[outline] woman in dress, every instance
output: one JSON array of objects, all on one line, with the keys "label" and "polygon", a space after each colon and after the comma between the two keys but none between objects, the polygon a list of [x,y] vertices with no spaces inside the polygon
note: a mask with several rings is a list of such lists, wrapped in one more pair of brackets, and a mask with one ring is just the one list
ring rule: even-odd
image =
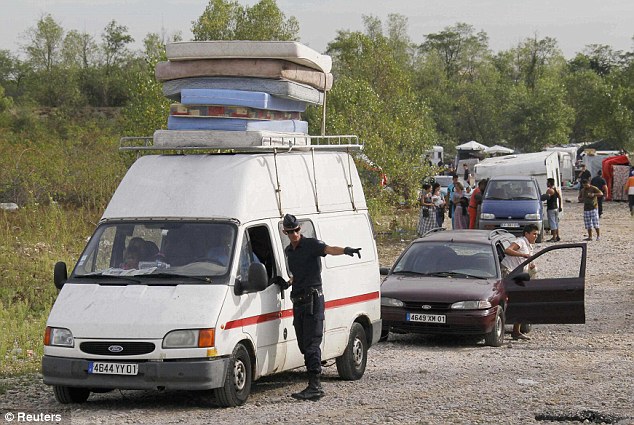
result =
[{"label": "woman in dress", "polygon": [[421,236],[430,230],[436,227],[436,221],[435,208],[431,198],[432,196],[430,184],[423,184],[421,194],[419,198],[419,203],[421,207],[417,232],[419,236]]},{"label": "woman in dress", "polygon": [[469,218],[467,209],[468,205],[468,200],[465,195],[464,188],[463,184],[459,182],[455,186],[455,190],[452,196],[452,201],[456,207],[454,211],[454,229],[464,229],[468,228],[468,218]]}]

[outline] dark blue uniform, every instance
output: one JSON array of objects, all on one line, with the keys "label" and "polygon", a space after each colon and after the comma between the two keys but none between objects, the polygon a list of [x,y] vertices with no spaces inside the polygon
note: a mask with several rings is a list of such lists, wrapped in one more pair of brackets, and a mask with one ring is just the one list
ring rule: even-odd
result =
[{"label": "dark blue uniform", "polygon": [[300,351],[304,356],[306,368],[309,373],[321,374],[321,351],[320,347],[323,336],[323,324],[325,317],[325,310],[321,276],[321,262],[320,258],[325,256],[326,243],[316,239],[302,236],[296,248],[289,244],[285,250],[290,271],[293,276],[293,281],[291,295],[293,302],[294,326]]}]

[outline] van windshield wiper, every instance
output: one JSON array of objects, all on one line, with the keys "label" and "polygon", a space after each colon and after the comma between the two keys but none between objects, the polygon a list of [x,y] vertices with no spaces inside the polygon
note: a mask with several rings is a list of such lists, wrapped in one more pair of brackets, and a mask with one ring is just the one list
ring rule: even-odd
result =
[{"label": "van windshield wiper", "polygon": [[391,274],[405,274],[422,275],[427,275],[427,273],[418,272],[416,271],[406,270],[402,270],[400,271],[396,271]]},{"label": "van windshield wiper", "polygon": [[515,200],[538,200],[535,197],[531,196],[516,196],[511,199]]},{"label": "van windshield wiper", "polygon": [[162,272],[160,273],[154,273],[147,275],[143,275],[148,277],[157,278],[155,277],[162,278],[170,278],[189,279],[203,282],[208,283],[212,283],[211,277],[207,276],[198,276],[186,275],[175,273]]},{"label": "van windshield wiper", "polygon": [[134,282],[139,284],[142,282],[138,279],[134,278],[130,276],[125,275],[105,274],[101,272],[96,272],[98,273],[93,273],[81,275],[75,275],[74,277],[78,278],[97,279],[97,278],[102,279],[113,279],[126,280],[130,282]]}]

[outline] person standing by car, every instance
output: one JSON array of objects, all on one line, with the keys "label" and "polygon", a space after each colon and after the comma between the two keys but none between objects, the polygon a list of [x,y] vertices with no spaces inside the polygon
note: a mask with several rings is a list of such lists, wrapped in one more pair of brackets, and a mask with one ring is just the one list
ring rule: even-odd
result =
[{"label": "person standing by car", "polygon": [[425,183],[422,187],[422,191],[419,199],[419,203],[421,208],[417,230],[418,235],[421,236],[432,229],[436,226],[435,207],[431,198],[431,184]]},{"label": "person standing by car", "polygon": [[436,182],[432,187],[432,203],[434,204],[436,215],[435,213],[436,219],[436,227],[442,227],[444,222],[445,202],[445,197],[441,193],[441,188],[440,184]]},{"label": "person standing by car", "polygon": [[609,197],[608,190],[607,182],[602,176],[602,172],[603,171],[599,170],[596,176],[591,179],[590,184],[595,187],[596,187],[603,192],[603,196],[597,197],[598,211],[599,218],[603,217],[602,216],[603,210],[603,199]]},{"label": "person standing by car", "polygon": [[469,229],[477,229],[479,220],[478,221],[479,210],[481,206],[484,194],[488,181],[488,179],[483,179],[478,182],[477,188],[473,190],[470,198],[469,205]]},{"label": "person standing by car", "polygon": [[448,215],[450,219],[451,217],[452,223],[452,230],[454,227],[454,221],[453,216],[456,205],[454,202],[454,198],[453,194],[455,193],[456,189],[456,183],[459,183],[458,180],[459,179],[457,174],[452,174],[452,183],[448,184],[447,190],[446,205],[448,205]]},{"label": "person standing by car", "polygon": [[290,243],[285,249],[289,269],[291,276],[290,285],[292,285],[291,298],[293,305],[293,323],[300,351],[304,356],[305,365],[308,371],[309,385],[303,390],[290,396],[296,399],[317,401],[325,395],[320,381],[321,369],[321,345],[323,334],[323,325],[325,318],[325,307],[321,276],[321,257],[328,255],[347,255],[352,256],[356,253],[360,259],[361,248],[330,246],[317,239],[305,237],[300,233],[301,227],[296,217],[290,214],[286,214],[283,219],[283,232],[288,236]]},{"label": "person standing by car", "polygon": [[[523,236],[517,238],[504,251],[506,255],[500,264],[503,266],[503,276],[505,276],[519,266],[526,258],[530,258],[533,254],[533,247],[538,235],[538,227],[534,224],[529,224],[523,227]],[[531,338],[520,332],[521,323],[514,323],[513,330],[511,335],[514,340],[529,340]],[[524,268],[528,267],[527,271],[532,278],[536,275],[535,264],[531,262]]]},{"label": "person standing by car", "polygon": [[587,179],[581,181],[582,186],[579,193],[579,202],[584,202],[584,224],[589,236],[584,240],[591,241],[592,239],[592,228],[596,229],[596,241],[600,240],[600,230],[598,210],[598,203],[597,198],[603,195],[603,192],[596,187],[591,185]]},{"label": "person standing by car", "polygon": [[552,242],[556,242],[560,241],[559,228],[559,214],[562,210],[562,202],[561,195],[556,187],[554,178],[547,178],[547,188],[546,195],[547,215],[552,237],[547,241]]}]

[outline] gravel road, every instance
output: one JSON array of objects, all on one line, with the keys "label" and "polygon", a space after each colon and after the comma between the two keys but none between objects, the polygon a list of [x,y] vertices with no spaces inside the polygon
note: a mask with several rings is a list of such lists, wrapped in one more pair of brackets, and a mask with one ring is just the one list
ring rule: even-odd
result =
[{"label": "gravel road", "polygon": [[[359,382],[339,381],[335,365],[325,368],[324,385],[327,396],[318,402],[298,402],[288,395],[305,387],[305,372],[299,370],[262,379],[256,383],[247,405],[232,409],[217,408],[208,393],[121,391],[92,395],[87,403],[73,406],[63,414],[64,423],[83,424],[236,424],[277,423],[302,424],[325,423],[404,424],[509,424],[598,423],[634,424],[634,338],[632,334],[634,319],[634,260],[634,218],[630,218],[626,203],[605,203],[601,241],[589,241],[586,289],[586,325],[542,325],[533,327],[530,341],[514,342],[509,336],[501,348],[493,348],[469,340],[437,338],[412,335],[392,335],[389,341],[370,348],[366,373]],[[28,410],[34,413],[60,411],[51,390],[42,383],[40,375],[0,379],[0,385],[9,389],[0,397],[0,424],[8,423],[3,414],[8,411]],[[562,242],[580,242],[584,236],[581,204],[577,203],[572,192],[566,192],[565,217],[561,226]],[[383,265],[389,265],[402,247],[379,247]]]}]

